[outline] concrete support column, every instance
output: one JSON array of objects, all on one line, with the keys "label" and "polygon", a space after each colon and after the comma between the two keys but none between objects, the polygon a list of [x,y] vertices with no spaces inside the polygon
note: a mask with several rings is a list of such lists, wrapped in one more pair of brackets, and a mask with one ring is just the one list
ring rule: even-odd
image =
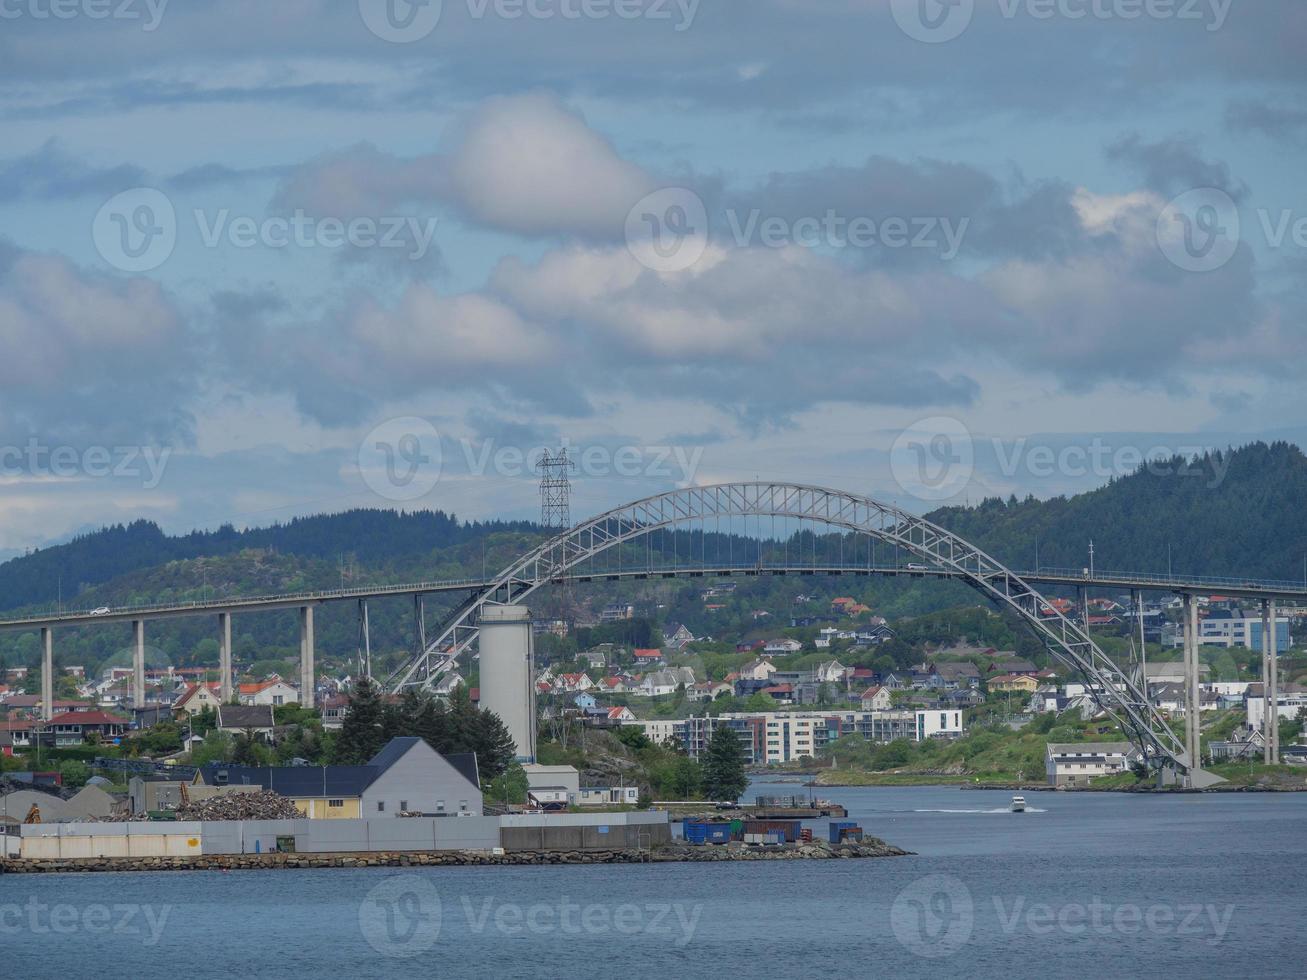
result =
[{"label": "concrete support column", "polygon": [[301,706],[311,708],[315,706],[314,622],[313,617],[314,606],[304,606],[300,608],[301,694]]},{"label": "concrete support column", "polygon": [[1263,600],[1260,608],[1261,628],[1261,675],[1263,702],[1260,724],[1263,740],[1263,762],[1269,765],[1271,757],[1271,692],[1270,639],[1267,601]]},{"label": "concrete support column", "polygon": [[51,627],[42,627],[40,632],[42,652],[41,695],[42,702],[41,713],[41,719],[48,722],[54,716],[54,670],[53,647],[53,632]]},{"label": "concrete support column", "polygon": [[1185,745],[1191,767],[1196,768],[1200,765],[1200,744],[1198,678],[1198,606],[1194,595],[1187,594],[1183,597],[1184,629],[1184,662],[1185,728]]},{"label": "concrete support column", "polygon": [[219,613],[220,651],[220,700],[225,704],[231,700],[233,695],[233,679],[231,629],[231,614],[227,612]]},{"label": "concrete support column", "polygon": [[1270,648],[1271,661],[1272,755],[1271,762],[1277,766],[1280,762],[1280,746],[1278,704],[1279,687],[1278,682],[1278,651],[1277,608],[1276,602],[1273,598],[1269,603],[1269,612],[1271,643]]},{"label": "concrete support column", "polygon": [[132,622],[133,636],[133,695],[132,699],[133,707],[140,708],[145,707],[145,645],[144,620],[136,620]]}]

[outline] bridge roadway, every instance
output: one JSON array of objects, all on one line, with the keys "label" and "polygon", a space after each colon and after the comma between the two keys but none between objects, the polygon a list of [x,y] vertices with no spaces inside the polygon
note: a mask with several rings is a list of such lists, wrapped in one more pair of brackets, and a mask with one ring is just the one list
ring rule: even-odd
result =
[{"label": "bridge roadway", "polygon": [[[0,618],[0,630],[6,631],[135,622],[207,614],[232,614],[297,609],[329,603],[402,596],[419,596],[461,592],[478,593],[494,583],[481,579],[460,579],[347,588],[251,597],[228,597],[184,603],[120,606],[101,613],[85,610]],[[1257,600],[1286,599],[1307,602],[1307,583],[1239,578],[1181,576],[1095,571],[1093,575],[1078,570],[1041,568],[1037,571],[1013,571],[1026,582],[1067,587],[1165,592],[1183,595],[1219,595]],[[609,581],[687,578],[725,578],[737,576],[863,576],[876,575],[945,579],[962,577],[956,571],[913,564],[860,566],[786,563],[713,564],[594,569],[555,580],[559,584]]]}]

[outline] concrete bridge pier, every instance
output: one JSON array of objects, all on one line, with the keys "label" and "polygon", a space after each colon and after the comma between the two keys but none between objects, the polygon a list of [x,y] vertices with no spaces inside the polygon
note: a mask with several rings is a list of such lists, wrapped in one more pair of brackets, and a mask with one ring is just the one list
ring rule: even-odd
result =
[{"label": "concrete bridge pier", "polygon": [[42,701],[41,716],[43,721],[50,721],[54,714],[54,671],[53,648],[53,632],[51,627],[42,627],[40,633],[41,637],[42,657],[41,696]]},{"label": "concrete bridge pier", "polygon": [[1185,705],[1185,747],[1192,768],[1200,764],[1200,699],[1198,685],[1199,672],[1198,667],[1198,606],[1194,594],[1184,594],[1183,601],[1184,627],[1183,632],[1184,701]]},{"label": "concrete bridge pier", "polygon": [[134,708],[145,708],[145,659],[144,620],[134,620],[132,624],[133,634],[133,689],[132,702]]},{"label": "concrete bridge pier", "polygon": [[1274,600],[1263,600],[1261,607],[1262,633],[1262,671],[1263,705],[1262,729],[1264,741],[1263,755],[1265,764],[1278,764],[1278,647],[1276,631],[1276,609]]},{"label": "concrete bridge pier", "polygon": [[221,702],[225,704],[230,702],[233,696],[233,677],[231,631],[231,613],[227,612],[218,613],[220,638],[220,689],[219,693]]},{"label": "concrete bridge pier", "polygon": [[310,708],[315,707],[314,614],[314,607],[309,605],[300,607],[300,634],[301,674],[300,683],[301,693],[300,702],[303,707]]}]

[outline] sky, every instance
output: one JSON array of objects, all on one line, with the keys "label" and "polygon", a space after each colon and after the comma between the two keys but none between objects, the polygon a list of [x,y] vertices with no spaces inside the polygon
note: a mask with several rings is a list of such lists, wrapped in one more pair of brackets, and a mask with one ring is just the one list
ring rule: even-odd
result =
[{"label": "sky", "polygon": [[1304,440],[1307,252],[1307,6],[1292,0],[338,0],[0,0],[0,555],[45,545],[87,528],[145,517],[174,532],[229,523],[247,527],[348,507],[439,507],[465,518],[538,516],[535,458],[543,447],[570,449],[575,518],[676,486],[760,478],[817,484],[870,495],[915,511],[997,495],[1083,492],[1152,459],[1268,439]]}]

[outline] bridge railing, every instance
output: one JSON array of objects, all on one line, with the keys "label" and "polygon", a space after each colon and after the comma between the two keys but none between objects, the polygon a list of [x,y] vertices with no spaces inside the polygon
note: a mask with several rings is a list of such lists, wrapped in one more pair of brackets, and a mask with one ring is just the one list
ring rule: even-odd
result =
[{"label": "bridge railing", "polygon": [[1084,568],[1072,569],[1040,566],[1037,570],[1015,573],[1037,579],[1046,576],[1071,579],[1085,579],[1096,582],[1153,583],[1167,587],[1183,587],[1187,586],[1244,589],[1282,590],[1290,592],[1307,592],[1307,581],[1271,580],[1240,577],[1201,576],[1095,570],[1091,576]]},{"label": "bridge railing", "polygon": [[93,622],[104,615],[122,616],[136,613],[202,611],[210,609],[218,611],[243,605],[324,601],[383,595],[390,593],[403,595],[428,591],[452,590],[464,587],[475,588],[484,583],[479,579],[456,579],[413,583],[379,584],[341,589],[248,596],[237,596],[182,602],[122,605],[109,608],[109,612],[97,615],[93,608],[73,609],[48,608],[43,611],[28,611],[19,616],[0,616],[0,623],[22,623],[30,620],[39,622],[52,617],[62,618],[81,617]]}]

